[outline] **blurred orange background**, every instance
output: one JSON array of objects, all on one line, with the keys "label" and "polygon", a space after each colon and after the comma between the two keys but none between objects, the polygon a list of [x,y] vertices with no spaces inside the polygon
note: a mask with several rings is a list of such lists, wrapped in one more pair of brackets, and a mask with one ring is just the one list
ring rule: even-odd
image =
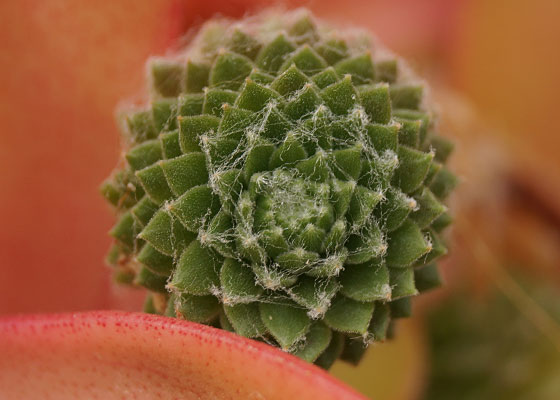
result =
[{"label": "blurred orange background", "polygon": [[[119,153],[119,135],[113,115],[120,100],[140,95],[144,88],[144,61],[151,55],[163,54],[188,32],[216,13],[236,17],[269,5],[288,7],[305,6],[336,25],[368,28],[386,45],[409,60],[410,64],[433,83],[441,108],[457,107],[457,100],[471,115],[468,125],[455,118],[455,130],[462,131],[457,156],[465,177],[481,166],[467,153],[460,155],[462,142],[468,144],[470,136],[495,142],[508,159],[507,178],[511,180],[517,198],[501,208],[507,208],[500,236],[500,251],[507,257],[518,257],[523,262],[548,264],[558,275],[560,238],[560,126],[558,119],[560,80],[560,4],[559,0],[322,0],[277,2],[260,0],[157,0],[153,1],[115,0],[108,2],[57,0],[6,0],[0,3],[0,36],[3,42],[0,57],[0,224],[0,314],[73,311],[93,309],[134,308],[139,296],[111,286],[109,269],[104,266],[104,255],[110,243],[107,233],[113,221],[112,212],[98,193],[98,186],[116,164]],[[407,366],[417,371],[424,357],[421,353],[405,355],[418,339],[404,333],[399,353],[393,351],[393,371]],[[489,190],[473,179],[462,191]],[[538,241],[548,252],[525,245],[526,241]],[[392,384],[395,398],[404,396],[404,389]],[[337,373],[351,380],[352,372],[341,370]],[[468,267],[468,257],[454,265]],[[480,214],[480,201],[471,212]],[[483,210],[482,215],[489,216],[490,210]],[[486,123],[472,123],[472,118]]]}]

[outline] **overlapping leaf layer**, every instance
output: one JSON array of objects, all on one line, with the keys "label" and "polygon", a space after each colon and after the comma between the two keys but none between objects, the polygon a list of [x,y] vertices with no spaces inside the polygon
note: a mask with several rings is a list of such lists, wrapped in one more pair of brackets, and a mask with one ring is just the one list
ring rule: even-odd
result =
[{"label": "overlapping leaf layer", "polygon": [[426,106],[423,85],[402,77],[398,59],[376,60],[368,43],[319,26],[309,15],[289,16],[284,19],[213,23],[200,32],[186,58],[155,59],[148,63],[152,93],[150,106],[126,115],[127,150],[123,164],[101,188],[104,195],[117,209],[118,221],[110,233],[116,241],[108,257],[118,281],[145,287],[149,292],[145,310],[210,324],[267,342],[327,368],[339,357],[357,363],[369,341],[384,341],[390,333],[391,320],[409,315],[411,297],[440,283],[435,260],[447,251],[438,234],[451,221],[442,202],[457,182],[444,164],[452,146],[436,134],[431,112]]}]

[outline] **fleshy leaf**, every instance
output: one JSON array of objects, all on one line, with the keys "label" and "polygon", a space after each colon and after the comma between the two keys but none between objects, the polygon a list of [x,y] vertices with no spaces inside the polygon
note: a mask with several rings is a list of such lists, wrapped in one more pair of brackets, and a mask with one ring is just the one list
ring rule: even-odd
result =
[{"label": "fleshy leaf", "polygon": [[373,82],[375,78],[375,71],[370,52],[367,52],[363,54],[352,58],[345,59],[336,64],[334,68],[338,74],[342,75],[351,74],[352,78],[354,84],[358,85]]},{"label": "fleshy leaf", "polygon": [[208,182],[208,173],[206,167],[204,154],[199,152],[192,152],[172,159],[163,161],[161,165],[170,188],[176,196],[180,196],[189,189],[195,186],[201,185]]},{"label": "fleshy leaf", "polygon": [[394,108],[399,108],[416,110],[419,109],[423,94],[423,86],[419,85],[392,85],[390,89],[392,103]]},{"label": "fleshy leaf", "polygon": [[128,129],[128,133],[135,143],[140,143],[150,139],[155,139],[158,133],[155,128],[155,126],[152,117],[151,112],[143,110],[134,112],[126,116],[126,122]]},{"label": "fleshy leaf", "polygon": [[146,243],[142,248],[137,257],[138,261],[143,264],[154,273],[159,275],[166,276],[170,276],[173,270],[174,266],[174,258],[164,254],[155,249],[150,243]]},{"label": "fleshy leaf", "polygon": [[212,320],[219,314],[221,307],[217,298],[211,295],[201,296],[197,296],[186,293],[175,296],[174,306],[177,316],[194,322],[202,323],[206,323]]},{"label": "fleshy leaf", "polygon": [[330,85],[331,85],[339,81],[339,77],[334,68],[330,67],[316,74],[312,78],[313,82],[317,85],[318,88],[323,89]]},{"label": "fleshy leaf", "polygon": [[389,277],[389,272],[386,266],[380,263],[372,262],[358,265],[348,265],[342,273],[340,281],[342,286],[341,293],[354,300],[362,302],[370,302],[376,300],[389,300],[391,297],[391,287]]},{"label": "fleshy leaf", "polygon": [[292,354],[309,362],[313,362],[327,349],[332,337],[332,332],[328,327],[321,323],[314,323],[306,336],[306,343]]},{"label": "fleshy leaf", "polygon": [[372,319],[369,326],[368,330],[373,337],[374,341],[385,341],[387,337],[387,333],[389,326],[391,316],[391,312],[388,303],[376,302],[376,303]]},{"label": "fleshy leaf", "polygon": [[303,87],[309,81],[305,74],[304,74],[294,65],[292,65],[274,80],[271,85],[271,88],[275,90],[279,93],[284,96],[290,95]]},{"label": "fleshy leaf", "polygon": [[358,95],[352,84],[352,79],[350,75],[346,75],[342,80],[323,89],[322,93],[322,97],[325,103],[334,114],[341,115],[347,114],[355,105],[358,99]]},{"label": "fleshy leaf", "polygon": [[386,150],[390,150],[396,152],[398,143],[398,127],[394,125],[385,126],[387,125],[368,124],[367,127],[367,132],[370,139],[376,151],[379,155],[383,154]]},{"label": "fleshy leaf", "polygon": [[168,277],[156,274],[149,269],[147,267],[143,266],[135,277],[134,280],[134,284],[141,286],[153,292],[163,293],[167,293],[166,286]]},{"label": "fleshy leaf", "polygon": [[204,100],[202,112],[205,114],[215,115],[213,116],[221,117],[223,113],[226,104],[233,105],[238,96],[238,93],[234,91],[213,88],[211,89],[204,89]]},{"label": "fleshy leaf", "polygon": [[414,279],[416,288],[421,292],[429,291],[429,290],[440,287],[442,283],[442,279],[439,273],[437,265],[433,263],[421,267],[414,270]]},{"label": "fleshy leaf", "polygon": [[294,45],[287,40],[284,35],[281,34],[266,46],[262,48],[257,57],[256,62],[257,66],[268,72],[276,72],[283,63],[288,54],[295,50]]},{"label": "fleshy leaf", "polygon": [[266,333],[267,329],[260,317],[260,312],[258,303],[252,303],[248,304],[238,304],[231,306],[224,305],[224,311],[235,332],[242,336],[251,338],[261,336]]},{"label": "fleshy leaf", "polygon": [[152,115],[155,127],[157,132],[168,131],[173,130],[177,128],[176,122],[177,112],[177,98],[164,98],[152,101]]},{"label": "fleshy leaf", "polygon": [[410,193],[417,189],[422,183],[428,172],[433,156],[431,153],[426,153],[403,146],[399,146],[398,153],[399,166],[395,172],[392,182],[399,187],[406,193]]},{"label": "fleshy leaf", "polygon": [[166,255],[173,257],[178,257],[181,253],[183,248],[187,246],[196,236],[194,233],[188,232],[178,220],[170,215],[166,210],[159,210],[154,215],[146,227],[140,232],[139,237],[145,240],[153,246],[157,250]]},{"label": "fleshy leaf", "polygon": [[358,185],[355,190],[349,207],[348,214],[349,220],[352,226],[352,229],[357,230],[364,226],[370,217],[373,210],[382,198],[382,194],[371,190],[360,185]]},{"label": "fleshy leaf", "polygon": [[430,248],[418,226],[413,222],[407,219],[401,226],[400,228],[389,234],[389,244],[386,259],[387,265],[391,267],[405,267],[410,265],[420,257],[426,253]]},{"label": "fleshy leaf", "polygon": [[[178,97],[178,116],[193,116],[201,114],[203,106],[204,100],[204,93],[186,93],[188,94],[183,94]],[[200,90],[202,91],[202,87]]]},{"label": "fleshy leaf", "polygon": [[209,79],[210,86],[217,86],[226,89],[235,90],[239,88],[243,82],[245,78],[249,75],[253,68],[251,60],[244,56],[231,52],[225,52],[218,55],[210,72]]},{"label": "fleshy leaf", "polygon": [[307,156],[306,152],[303,146],[297,139],[294,134],[289,134],[284,141],[274,152],[270,158],[269,165],[269,169],[274,169],[279,167],[283,165],[288,166],[295,165],[299,161],[305,159]]},{"label": "fleshy leaf", "polygon": [[357,366],[363,357],[367,349],[366,343],[364,343],[364,339],[359,336],[357,337],[347,337],[345,343],[343,352],[340,356],[341,360],[343,360],[355,366]]},{"label": "fleshy leaf", "polygon": [[248,110],[257,112],[265,108],[268,103],[274,101],[280,101],[281,97],[277,92],[263,85],[256,83],[249,79],[247,79],[239,95],[235,104],[237,107]]},{"label": "fleshy leaf", "polygon": [[229,42],[229,48],[234,52],[242,55],[252,60],[255,58],[261,47],[261,44],[254,38],[250,35],[236,28]]},{"label": "fleshy leaf", "polygon": [[397,79],[398,72],[398,68],[397,61],[393,59],[388,59],[390,60],[386,60],[380,61],[375,63],[376,79],[381,82],[394,83]]},{"label": "fleshy leaf", "polygon": [[430,186],[432,193],[436,195],[440,199],[445,199],[457,185],[459,182],[457,177],[446,168],[444,166],[435,176],[433,181]]},{"label": "fleshy leaf", "polygon": [[332,38],[319,45],[316,49],[319,54],[331,65],[346,57],[348,53],[348,47],[345,41],[341,39],[336,38]]},{"label": "fleshy leaf", "polygon": [[414,279],[414,271],[412,267],[407,268],[389,268],[390,280],[392,291],[392,298],[395,300],[404,297],[414,296],[419,293],[415,286]]},{"label": "fleshy leaf", "polygon": [[302,339],[310,329],[311,322],[307,315],[305,310],[288,303],[259,303],[259,308],[262,322],[267,328],[270,333],[278,342],[283,349],[288,349],[293,346],[296,342]]},{"label": "fleshy leaf", "polygon": [[276,257],[276,262],[281,268],[286,270],[295,272],[302,271],[311,267],[315,261],[319,258],[318,254],[314,252],[308,251],[302,248],[297,248],[284,253]]},{"label": "fleshy leaf", "polygon": [[388,85],[384,84],[363,86],[359,88],[359,94],[361,103],[372,123],[386,124],[390,122],[391,118],[391,105]]},{"label": "fleshy leaf", "polygon": [[192,93],[201,92],[203,88],[208,85],[208,79],[210,71],[210,66],[205,64],[188,61],[187,64],[185,74],[185,87],[187,92]]},{"label": "fleshy leaf", "polygon": [[183,252],[177,264],[177,267],[168,286],[172,291],[180,293],[188,293],[194,295],[206,295],[211,293],[212,288],[219,287],[219,271],[222,265],[223,258],[208,248],[203,248],[199,241],[194,240]]},{"label": "fleshy leaf", "polygon": [[259,297],[263,289],[256,284],[254,274],[248,266],[244,265],[238,261],[231,258],[226,258],[220,272],[220,279],[221,287],[223,291],[222,296],[224,304],[229,305],[239,303],[253,302]]},{"label": "fleshy leaf", "polygon": [[177,217],[182,224],[189,230],[195,232],[202,227],[205,222],[210,220],[218,211],[220,206],[218,197],[213,193],[211,188],[207,185],[200,185],[190,189],[186,192],[174,202],[168,206],[170,212]]},{"label": "fleshy leaf", "polygon": [[404,318],[409,318],[412,314],[412,308],[411,297],[404,297],[393,301],[389,303],[391,315],[391,318],[395,319]]},{"label": "fleshy leaf", "polygon": [[157,94],[163,97],[176,97],[181,93],[183,84],[182,83],[184,72],[184,67],[180,62],[157,58],[152,60],[150,64],[152,87]]},{"label": "fleshy leaf", "polygon": [[324,369],[328,370],[336,360],[338,358],[339,358],[344,348],[345,342],[344,335],[338,332],[332,332],[332,336],[331,341],[329,345],[321,355],[315,360],[315,364]]},{"label": "fleshy leaf", "polygon": [[323,316],[330,305],[331,300],[336,294],[340,287],[337,281],[325,279],[326,280],[315,279],[308,277],[301,277],[296,285],[292,286],[289,290],[290,296],[295,302],[309,310],[308,314],[310,317],[315,319]]},{"label": "fleshy leaf", "polygon": [[439,216],[448,209],[441,203],[435,197],[428,188],[423,188],[422,192],[419,195],[415,196],[418,206],[418,210],[417,210],[411,214],[411,219],[422,229],[427,227]]},{"label": "fleshy leaf", "polygon": [[158,205],[151,201],[148,196],[144,196],[131,210],[132,215],[138,224],[143,227],[148,224],[148,223],[152,217],[158,209]]},{"label": "fleshy leaf", "polygon": [[116,225],[111,229],[110,234],[113,237],[123,244],[131,249],[133,248],[135,243],[136,229],[137,229],[135,220],[130,212],[128,212],[122,215]]},{"label": "fleshy leaf", "polygon": [[169,159],[177,157],[181,155],[182,153],[179,143],[179,133],[178,129],[173,130],[173,131],[160,134],[159,139],[161,143],[164,159]]},{"label": "fleshy leaf", "polygon": [[199,143],[201,136],[217,129],[220,122],[220,119],[214,116],[206,115],[196,115],[198,116],[178,117],[179,125],[179,141],[181,149],[184,153],[193,152],[200,152],[201,150]]},{"label": "fleshy leaf", "polygon": [[295,65],[298,69],[304,73],[309,76],[321,71],[322,70],[327,67],[326,61],[310,47],[305,45],[298,50],[292,56],[286,60],[280,70],[284,70],[288,69],[291,65]]},{"label": "fleshy leaf", "polygon": [[162,150],[160,141],[156,139],[152,140],[146,141],[136,146],[129,151],[126,155],[127,161],[133,170],[139,170],[149,166],[153,164],[162,158]]},{"label": "fleshy leaf", "polygon": [[331,328],[340,332],[362,334],[366,333],[374,310],[374,302],[358,302],[344,296],[340,295],[334,299],[330,308],[325,315],[325,323]]},{"label": "fleshy leaf", "polygon": [[350,181],[351,180],[357,180],[361,171],[361,158],[362,150],[361,146],[358,145],[344,149],[333,151],[333,155],[331,164],[331,168],[334,174],[338,179]]},{"label": "fleshy leaf", "polygon": [[159,205],[163,204],[164,202],[173,198],[174,196],[166,181],[164,172],[161,165],[161,161],[157,163],[136,172],[136,175],[149,198],[155,203]]}]

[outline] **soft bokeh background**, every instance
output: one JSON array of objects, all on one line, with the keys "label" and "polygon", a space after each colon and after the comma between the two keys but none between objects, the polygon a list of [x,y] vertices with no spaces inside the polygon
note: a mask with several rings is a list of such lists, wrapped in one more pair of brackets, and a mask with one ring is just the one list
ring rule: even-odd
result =
[{"label": "soft bokeh background", "polygon": [[[119,137],[113,115],[119,101],[142,93],[145,58],[165,53],[180,37],[216,13],[235,17],[279,2],[259,0],[115,0],[108,2],[57,0],[5,0],[0,3],[0,76],[0,314],[72,311],[93,309],[134,308],[138,295],[112,287],[103,258],[110,241],[106,234],[114,218],[96,189],[116,163],[119,153]],[[417,309],[442,301],[455,285],[467,281],[476,288],[496,285],[497,274],[488,272],[488,254],[478,255],[472,248],[479,242],[488,247],[495,265],[521,265],[532,274],[557,283],[560,279],[560,126],[558,119],[560,80],[560,2],[556,0],[290,0],[281,3],[284,7],[307,6],[318,15],[343,26],[363,26],[374,32],[386,45],[409,60],[411,65],[431,82],[442,112],[442,129],[459,142],[454,162],[464,182],[454,200],[458,219],[454,237],[454,255],[446,265],[449,288],[427,297]],[[419,319],[404,322],[396,342],[372,349],[358,371],[339,364],[333,372],[375,399],[417,399],[428,372],[429,359]]]}]

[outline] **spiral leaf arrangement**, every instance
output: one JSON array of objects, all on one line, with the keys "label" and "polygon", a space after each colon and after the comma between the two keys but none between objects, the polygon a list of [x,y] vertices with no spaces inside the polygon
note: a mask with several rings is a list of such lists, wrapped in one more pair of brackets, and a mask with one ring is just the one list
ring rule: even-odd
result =
[{"label": "spiral leaf arrangement", "polygon": [[306,11],[285,15],[264,15],[236,23],[221,21],[208,23],[195,38],[191,47],[178,57],[152,59],[148,65],[151,94],[150,106],[126,113],[124,128],[127,144],[123,165],[102,185],[102,193],[117,209],[118,221],[110,233],[116,241],[108,256],[118,281],[141,286],[149,290],[145,310],[216,326],[267,342],[327,369],[339,357],[357,364],[369,342],[385,340],[391,330],[391,320],[410,315],[410,298],[441,283],[434,261],[447,252],[439,233],[451,221],[443,202],[457,180],[443,165],[453,146],[436,134],[431,112],[426,108],[423,84],[404,76],[400,60],[390,57],[374,60],[370,43],[361,35],[343,34],[318,24]]}]

